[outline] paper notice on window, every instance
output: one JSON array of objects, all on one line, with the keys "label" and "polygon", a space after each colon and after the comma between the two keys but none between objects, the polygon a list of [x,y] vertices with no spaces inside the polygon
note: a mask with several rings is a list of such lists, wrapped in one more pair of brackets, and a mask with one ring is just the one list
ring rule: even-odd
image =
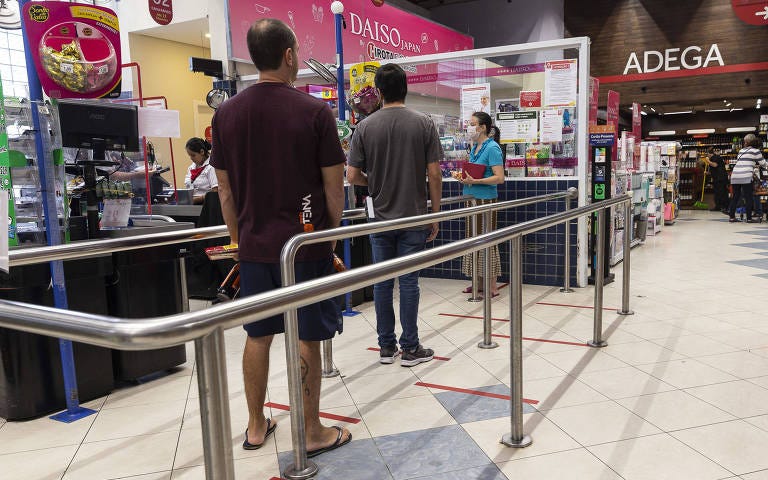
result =
[{"label": "paper notice on window", "polygon": [[577,59],[569,60],[551,61],[545,62],[545,96],[546,106],[576,106],[577,96]]},{"label": "paper notice on window", "polygon": [[465,128],[468,124],[473,113],[482,111],[490,115],[491,111],[490,100],[490,83],[481,83],[483,84],[463,85],[461,88],[461,110],[463,125]]},{"label": "paper notice on window", "polygon": [[497,113],[497,125],[500,131],[500,143],[536,143],[538,138],[538,112],[534,111],[517,111],[519,112]]},{"label": "paper notice on window", "polygon": [[139,135],[149,137],[161,137],[180,138],[180,122],[179,111],[173,110],[164,110],[155,108],[139,107],[138,111],[139,129]]},{"label": "paper notice on window", "polygon": [[9,212],[9,199],[7,190],[0,190],[0,269],[7,273],[9,270],[9,229],[11,220],[8,214]]},{"label": "paper notice on window", "polygon": [[544,110],[540,112],[540,142],[542,143],[561,142],[563,138],[562,132],[563,128],[563,115],[562,110],[558,110]]}]

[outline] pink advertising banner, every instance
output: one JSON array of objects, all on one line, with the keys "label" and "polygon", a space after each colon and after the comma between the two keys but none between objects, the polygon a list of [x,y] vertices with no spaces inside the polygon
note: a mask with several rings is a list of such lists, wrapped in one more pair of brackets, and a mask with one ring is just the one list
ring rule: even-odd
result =
[{"label": "pink advertising banner", "polygon": [[[347,27],[343,32],[344,52],[344,63],[351,63],[424,55],[469,49],[473,49],[473,38],[386,4],[377,7],[369,0],[344,0],[344,16]],[[288,2],[283,0],[228,0],[231,38],[231,58],[250,62],[246,41],[247,32],[253,22],[261,18],[277,18],[287,23],[295,32],[299,42],[299,55],[302,60],[312,58],[325,63],[336,63],[334,16],[330,10],[331,0],[295,0]]]},{"label": "pink advertising banner", "polygon": [[[620,93],[609,89],[608,93],[606,115],[606,124],[613,126],[614,136],[614,145],[617,145],[616,138],[617,140],[617,136],[619,121],[619,115]],[[617,161],[617,148],[613,148],[612,157],[612,161]]]},{"label": "pink advertising banner", "polygon": [[639,142],[641,138],[642,134],[641,132],[642,128],[642,122],[641,105],[635,101],[632,105],[633,113],[632,128],[632,132],[637,142]]},{"label": "pink advertising banner", "polygon": [[590,77],[590,93],[589,116],[589,125],[597,125],[598,115],[599,88],[600,80],[594,77]]}]

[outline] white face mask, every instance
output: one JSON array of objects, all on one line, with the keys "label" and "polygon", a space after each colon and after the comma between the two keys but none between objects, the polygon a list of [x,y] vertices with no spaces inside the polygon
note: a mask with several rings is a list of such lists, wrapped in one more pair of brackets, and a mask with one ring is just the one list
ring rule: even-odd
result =
[{"label": "white face mask", "polygon": [[476,126],[468,125],[467,128],[467,133],[471,140],[476,140],[478,139],[480,135],[480,131],[478,130],[482,127],[480,125]]}]

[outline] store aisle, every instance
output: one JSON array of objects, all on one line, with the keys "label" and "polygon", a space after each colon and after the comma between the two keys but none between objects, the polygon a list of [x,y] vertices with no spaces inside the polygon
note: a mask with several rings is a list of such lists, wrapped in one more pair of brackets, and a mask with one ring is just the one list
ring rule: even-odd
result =
[{"label": "store aisle", "polygon": [[[344,376],[324,381],[320,410],[349,427],[355,440],[348,446],[315,459],[322,469],[317,479],[396,480],[612,479],[768,479],[768,295],[768,226],[764,224],[729,224],[721,213],[684,211],[679,221],[632,251],[632,307],[636,314],[625,318],[614,313],[620,300],[621,268],[616,268],[617,282],[606,287],[604,325],[609,346],[598,351],[583,345],[592,335],[592,309],[592,288],[584,288],[566,296],[554,288],[526,286],[524,382],[525,431],[534,438],[533,446],[518,450],[503,447],[498,440],[510,430],[509,403],[500,397],[509,394],[508,298],[505,294],[494,301],[494,330],[501,347],[489,351],[475,347],[482,336],[481,305],[468,303],[461,291],[466,282],[422,278],[421,340],[443,358],[410,369],[378,363],[372,303],[361,306],[362,315],[345,319],[345,333],[335,341],[336,364]],[[21,423],[0,421],[0,471],[4,480],[104,479],[187,480],[204,478],[195,370],[191,362],[172,374],[89,403],[99,414],[68,426],[45,419]],[[240,363],[244,334],[238,328],[227,333],[228,368],[235,461],[238,479],[272,480],[290,458],[290,430],[286,407],[288,399],[282,338],[275,341],[272,354],[268,409],[280,425],[263,449],[245,452],[240,446],[247,419]]]}]

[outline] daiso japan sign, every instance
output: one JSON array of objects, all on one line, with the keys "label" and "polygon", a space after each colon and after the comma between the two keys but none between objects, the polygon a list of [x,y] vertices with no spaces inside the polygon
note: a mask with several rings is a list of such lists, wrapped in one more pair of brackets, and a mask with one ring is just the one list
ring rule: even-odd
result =
[{"label": "daiso japan sign", "polygon": [[[370,0],[343,0],[346,27],[343,31],[344,57],[345,64],[373,60],[383,60],[469,49],[473,48],[473,38],[386,4],[377,5]],[[247,32],[253,22],[261,18],[276,18],[282,20],[294,30],[299,44],[299,56],[303,60],[311,57],[321,62],[335,63],[336,55],[334,19],[330,9],[331,1],[311,0],[228,0],[231,38],[231,59],[250,62],[246,39]]]}]

